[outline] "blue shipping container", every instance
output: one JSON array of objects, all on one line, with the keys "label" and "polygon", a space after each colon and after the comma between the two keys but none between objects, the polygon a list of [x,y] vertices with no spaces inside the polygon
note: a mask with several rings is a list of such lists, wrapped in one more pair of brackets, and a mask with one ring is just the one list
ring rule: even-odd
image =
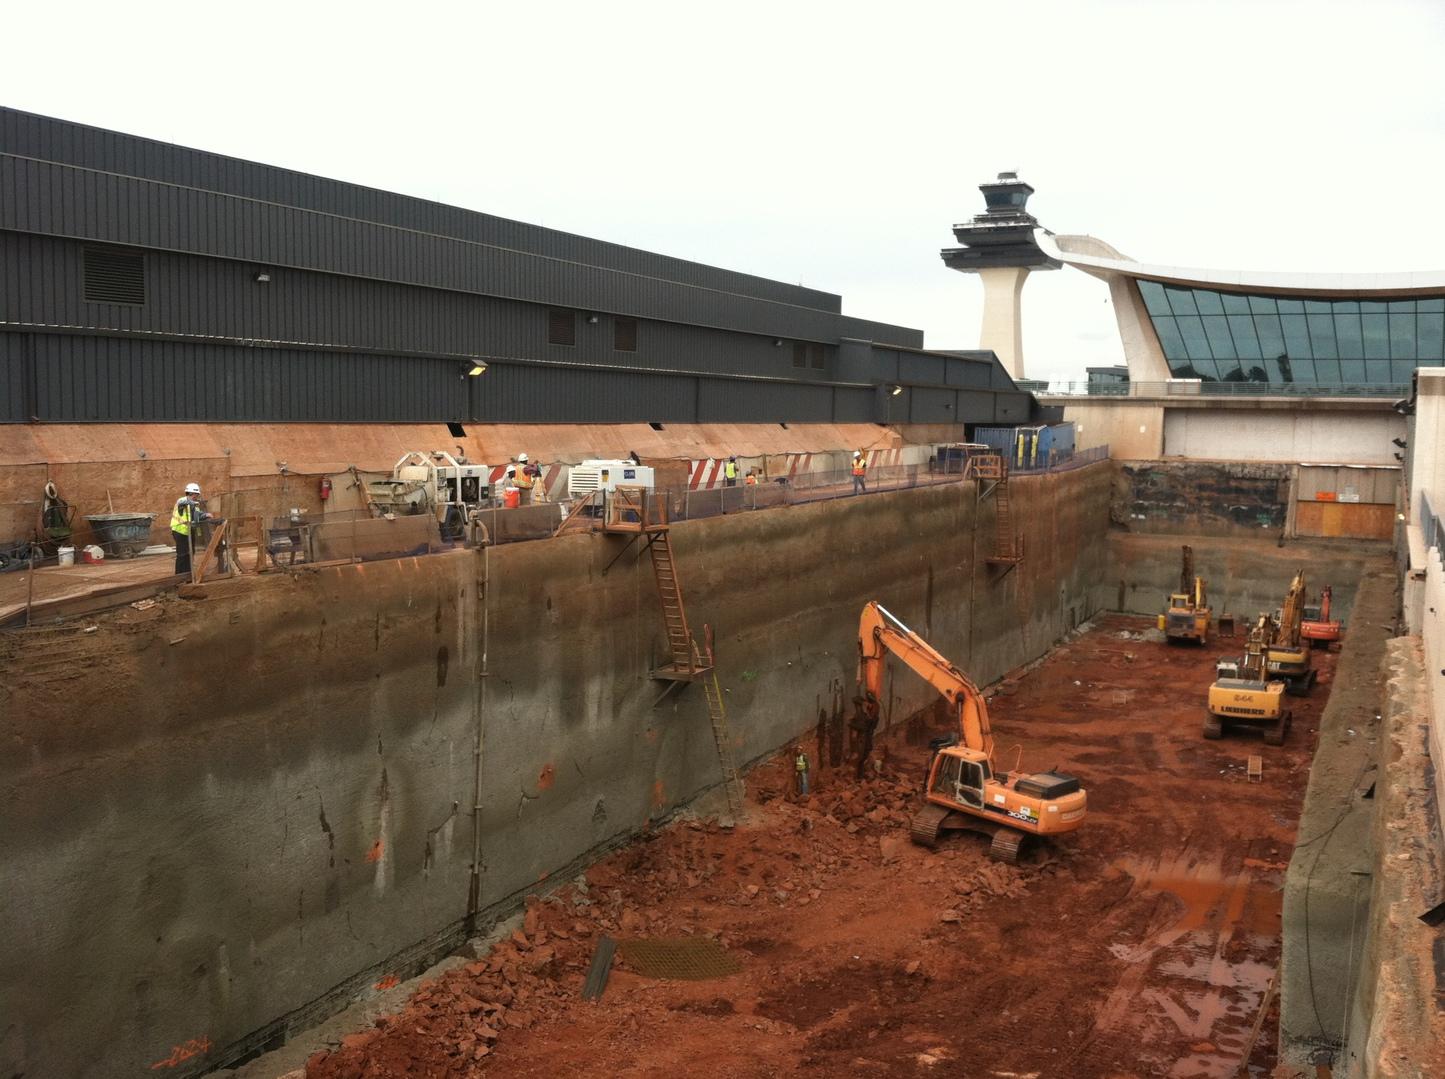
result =
[{"label": "blue shipping container", "polygon": [[1058,424],[1012,427],[980,427],[975,429],[974,440],[988,445],[1006,458],[1010,468],[1017,471],[1043,469],[1067,459],[1075,453],[1075,428],[1072,422]]}]

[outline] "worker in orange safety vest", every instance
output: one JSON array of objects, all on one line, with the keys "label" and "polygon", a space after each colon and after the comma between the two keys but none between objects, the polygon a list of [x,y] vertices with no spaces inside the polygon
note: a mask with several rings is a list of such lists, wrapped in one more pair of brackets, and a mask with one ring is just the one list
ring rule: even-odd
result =
[{"label": "worker in orange safety vest", "polygon": [[866,493],[866,486],[865,482],[867,462],[862,450],[860,449],[853,454],[851,474],[852,473],[853,493]]}]

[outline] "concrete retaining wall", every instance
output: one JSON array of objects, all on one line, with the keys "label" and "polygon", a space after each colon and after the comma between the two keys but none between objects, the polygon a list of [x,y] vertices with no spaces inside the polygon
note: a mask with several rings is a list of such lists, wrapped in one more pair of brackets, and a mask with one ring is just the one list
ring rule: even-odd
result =
[{"label": "concrete retaining wall", "polygon": [[[693,686],[654,711],[659,686],[647,676],[664,643],[650,568],[610,538],[577,536],[391,562],[335,567],[208,586],[207,598],[120,611],[74,625],[0,635],[0,710],[9,722],[0,750],[0,855],[8,885],[0,934],[0,1067],[9,1075],[131,1076],[167,1061],[166,1075],[192,1075],[284,1038],[393,972],[402,976],[458,941],[467,924],[474,824],[480,822],[480,922],[715,785],[720,775],[701,691]],[[687,522],[672,532],[693,631],[712,623],[740,760],[765,754],[816,723],[818,702],[854,679],[857,613],[866,599],[879,599],[983,683],[1040,654],[1091,611],[1106,564],[1109,465],[1013,481],[1016,518],[1028,525],[1028,559],[1005,576],[987,566],[994,511],[963,484]],[[900,669],[895,710],[900,719],[930,695]]]},{"label": "concrete retaining wall", "polygon": [[1394,568],[1383,562],[1363,577],[1355,598],[1356,615],[1332,682],[1330,698],[1322,715],[1295,847],[1285,879],[1282,921],[1283,943],[1279,976],[1280,998],[1279,1062],[1299,1069],[1340,1062],[1370,919],[1371,876],[1376,866],[1373,826],[1375,794],[1383,779],[1378,770],[1383,695],[1379,676],[1393,630],[1396,601]]},{"label": "concrete retaining wall", "polygon": [[1279,608],[1295,572],[1303,568],[1312,603],[1324,585],[1332,585],[1332,617],[1343,620],[1349,633],[1356,589],[1365,572],[1389,559],[1389,544],[1369,541],[1291,540],[1281,545],[1275,540],[1222,537],[1143,535],[1114,531],[1109,536],[1109,574],[1098,598],[1099,606],[1143,614],[1157,614],[1166,608],[1168,595],[1178,588],[1182,541],[1193,546],[1195,572],[1208,581],[1208,597],[1216,616],[1227,611],[1236,615],[1240,625],[1263,611]]}]

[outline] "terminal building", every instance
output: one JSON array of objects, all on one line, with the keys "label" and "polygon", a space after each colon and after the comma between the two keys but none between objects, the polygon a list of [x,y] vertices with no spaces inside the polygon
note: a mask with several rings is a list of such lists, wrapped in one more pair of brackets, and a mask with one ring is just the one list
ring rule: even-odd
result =
[{"label": "terminal building", "polygon": [[[1055,235],[1024,209],[1033,187],[1005,172],[982,186],[987,211],[953,230],[964,246],[941,252],[948,267],[981,275],[986,293],[980,345],[1004,358],[1011,375],[1077,423],[1080,447],[1108,445],[1114,458],[1151,459],[1179,457],[1295,463],[1313,462],[1394,466],[1403,460],[1404,417],[1395,404],[1408,396],[1415,369],[1445,363],[1445,272],[1374,274],[1281,273],[1199,269],[1134,261],[1092,235]],[[1020,301],[1024,278],[1033,270],[1072,267],[1107,283],[1126,363],[1121,369],[1090,368],[1087,381],[1052,383],[1029,381],[1023,362]]]}]

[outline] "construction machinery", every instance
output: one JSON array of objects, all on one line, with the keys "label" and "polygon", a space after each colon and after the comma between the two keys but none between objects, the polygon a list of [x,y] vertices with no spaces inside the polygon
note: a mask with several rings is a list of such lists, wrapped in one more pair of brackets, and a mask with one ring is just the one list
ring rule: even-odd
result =
[{"label": "construction machinery", "polygon": [[1301,637],[1309,642],[1311,648],[1328,649],[1331,643],[1338,642],[1342,635],[1342,622],[1338,620],[1331,620],[1332,587],[1327,585],[1322,591],[1319,606],[1305,606],[1301,626]]},{"label": "construction machinery", "polygon": [[1192,548],[1184,544],[1182,551],[1180,586],[1178,591],[1170,595],[1168,609],[1159,617],[1159,628],[1164,632],[1169,643],[1180,641],[1196,641],[1202,645],[1206,644],[1212,613],[1207,601],[1205,580],[1194,574]]},{"label": "construction machinery", "polygon": [[1306,589],[1305,578],[1302,570],[1294,576],[1283,605],[1276,616],[1266,650],[1267,670],[1270,676],[1283,679],[1291,696],[1306,696],[1315,684],[1316,673],[1313,669],[1310,643],[1302,635]]},{"label": "construction machinery", "polygon": [[1208,713],[1203,726],[1203,736],[1208,739],[1220,739],[1234,724],[1263,727],[1265,743],[1282,746],[1292,718],[1284,705],[1285,682],[1269,674],[1267,657],[1268,641],[1273,631],[1273,620],[1263,612],[1249,632],[1244,656],[1219,661],[1216,668],[1216,678],[1208,693]]},{"label": "construction machinery", "polygon": [[469,462],[465,456],[455,456],[444,451],[411,451],[398,460],[389,478],[369,481],[366,486],[366,499],[374,516],[432,514],[437,517],[442,539],[450,541],[462,538],[470,524],[474,524],[490,496],[490,471],[486,465]]},{"label": "construction machinery", "polygon": [[570,498],[583,497],[594,491],[612,492],[621,486],[641,488],[651,491],[655,488],[655,472],[653,467],[643,465],[633,460],[609,460],[595,459],[583,461],[571,467],[568,476],[568,494]]},{"label": "construction machinery", "polygon": [[1016,863],[1021,845],[1029,836],[1053,835],[1076,830],[1085,820],[1087,797],[1077,777],[1053,771],[1032,774],[997,772],[993,760],[993,742],[986,701],[970,679],[877,602],[869,602],[862,610],[859,627],[859,722],[869,733],[877,726],[886,657],[891,653],[935,688],[952,709],[958,726],[958,737],[939,747],[929,766],[924,805],[911,821],[911,839],[932,849],[943,831],[970,830],[990,837],[993,858]]}]

